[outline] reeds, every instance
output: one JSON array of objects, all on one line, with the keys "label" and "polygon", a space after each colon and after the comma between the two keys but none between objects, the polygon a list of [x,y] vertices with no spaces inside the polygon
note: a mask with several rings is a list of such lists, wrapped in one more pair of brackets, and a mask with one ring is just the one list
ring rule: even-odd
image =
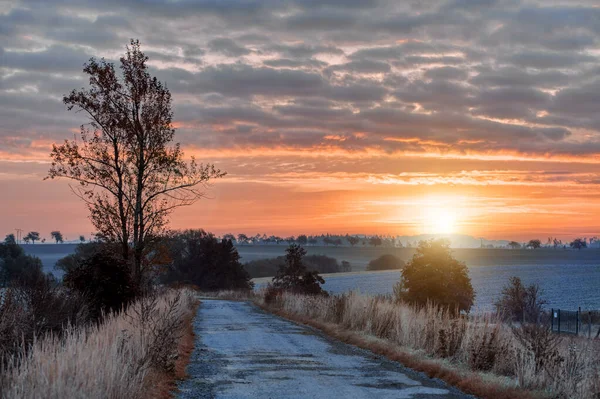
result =
[{"label": "reeds", "polygon": [[9,399],[41,398],[144,398],[152,383],[147,377],[162,367],[170,368],[177,356],[177,338],[182,320],[190,315],[194,307],[195,299],[191,292],[168,290],[153,299],[142,299],[130,306],[127,311],[106,316],[102,324],[78,328],[69,328],[60,337],[50,334],[34,341],[29,350],[11,359],[2,371],[0,397]]}]

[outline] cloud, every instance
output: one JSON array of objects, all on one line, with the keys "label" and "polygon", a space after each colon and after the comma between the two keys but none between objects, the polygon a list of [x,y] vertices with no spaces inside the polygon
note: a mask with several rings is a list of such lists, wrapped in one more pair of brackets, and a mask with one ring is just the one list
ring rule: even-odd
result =
[{"label": "cloud", "polygon": [[54,138],[75,128],[85,119],[65,111],[60,99],[63,94],[86,83],[80,69],[90,56],[118,59],[129,37],[140,38],[151,62],[152,72],[173,91],[175,117],[184,145],[217,149],[240,148],[334,149],[351,153],[411,153],[464,156],[514,153],[526,156],[593,156],[598,149],[600,126],[596,51],[600,35],[597,22],[600,12],[587,0],[568,6],[533,2],[480,0],[475,3],[461,0],[421,2],[314,0],[271,1],[205,0],[135,0],[96,2],[89,0],[19,0],[0,15],[0,112],[3,122],[0,137],[24,136]]},{"label": "cloud", "polygon": [[229,38],[218,38],[208,41],[208,47],[211,51],[221,53],[227,56],[232,57],[238,57],[250,54],[252,52],[244,47],[237,44],[236,42]]},{"label": "cloud", "polygon": [[0,61],[0,68],[5,68],[19,70],[23,70],[43,72],[56,72],[65,73],[79,71],[82,69],[83,65],[90,57],[85,51],[62,45],[57,44],[38,51],[4,51],[3,57]]}]

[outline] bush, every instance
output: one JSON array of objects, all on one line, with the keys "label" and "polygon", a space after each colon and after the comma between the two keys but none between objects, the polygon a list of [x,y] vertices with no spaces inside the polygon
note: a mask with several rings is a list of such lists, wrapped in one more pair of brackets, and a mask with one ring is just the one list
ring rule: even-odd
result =
[{"label": "bush", "polygon": [[6,240],[5,243],[0,243],[0,286],[7,286],[16,283],[22,285],[27,285],[32,284],[44,276],[42,269],[42,264],[39,258],[26,255],[21,247],[12,241]]},{"label": "bush", "polygon": [[402,260],[395,256],[390,254],[384,254],[378,258],[369,262],[366,269],[367,271],[390,270],[395,270],[402,269],[405,264]]},{"label": "bush", "polygon": [[69,292],[58,285],[51,277],[40,275],[36,281],[27,281],[27,285],[21,282],[12,284],[9,288],[4,289],[0,303],[0,361],[7,361],[11,356],[20,354],[29,348],[35,339],[49,333],[59,336],[70,326],[79,326],[85,324],[89,319],[88,309],[85,300],[82,296]]},{"label": "bush", "polygon": [[184,291],[181,295],[169,290],[160,295],[157,300],[145,298],[144,310],[139,302],[132,303],[126,313],[108,315],[102,323],[81,328],[65,330],[60,340],[53,335],[42,336],[32,344],[29,353],[0,372],[0,397],[6,399],[29,398],[141,398],[166,397],[161,388],[166,381],[163,371],[173,370],[173,363],[179,351],[176,338],[182,334],[181,321],[192,318],[196,300],[192,292]]},{"label": "bush", "polygon": [[541,290],[537,284],[532,284],[526,287],[519,277],[511,277],[508,285],[503,288],[501,298],[495,304],[497,313],[505,320],[524,322],[538,322],[544,305],[548,302],[540,298]]},{"label": "bush", "polygon": [[129,265],[120,256],[105,252],[97,252],[82,260],[78,266],[68,270],[63,279],[65,286],[83,295],[88,299],[92,318],[99,320],[103,313],[120,310],[135,298],[138,290],[131,277]]},{"label": "bush", "polygon": [[474,293],[466,265],[452,257],[448,240],[430,240],[420,242],[417,252],[409,263],[403,268],[401,280],[394,291],[400,300],[419,306],[424,306],[430,302],[435,305],[447,308],[452,312],[457,311],[469,311],[473,304],[474,298]]},{"label": "bush", "polygon": [[330,257],[323,255],[308,255],[303,257],[303,261],[306,266],[307,270],[313,271],[317,271],[319,273],[337,273],[342,271],[340,266],[335,258]]},{"label": "bush", "polygon": [[350,262],[343,260],[341,263],[341,271],[344,272],[351,272],[352,270],[352,268]]},{"label": "bush", "polygon": [[192,284],[203,290],[249,289],[253,287],[250,276],[240,262],[240,257],[231,240],[219,240],[213,235],[202,230],[188,230],[171,236],[169,240],[169,253],[171,260],[163,277],[163,281],[167,283],[179,283]]},{"label": "bush", "polygon": [[275,288],[272,284],[269,283],[266,288],[264,294],[264,302],[267,304],[272,304],[276,302],[278,298],[283,292],[283,290],[279,288]]},{"label": "bush", "polygon": [[292,244],[286,249],[285,264],[281,265],[276,275],[273,279],[273,288],[301,294],[312,295],[327,294],[322,290],[321,285],[326,281],[315,271],[308,271],[303,262],[303,258],[306,254],[306,250],[298,245]]},{"label": "bush", "polygon": [[438,346],[435,353],[442,358],[453,357],[457,354],[461,347],[465,334],[467,325],[466,324],[466,319],[458,318],[451,321],[451,322],[447,328],[440,327],[438,333]]},{"label": "bush", "polygon": [[549,326],[536,323],[526,323],[517,328],[513,326],[513,333],[518,342],[530,353],[533,355],[535,366],[535,374],[543,371],[552,372],[554,368],[564,360],[560,355],[558,348],[562,339],[561,335],[553,334]]},{"label": "bush", "polygon": [[116,253],[120,253],[119,249],[114,246],[116,245],[98,242],[92,242],[76,245],[74,253],[73,253],[60,259],[56,262],[55,269],[61,270],[65,273],[77,268],[94,255],[101,252]]},{"label": "bush", "polygon": [[[337,273],[343,271],[351,271],[344,268],[350,269],[350,264],[344,265],[340,266],[335,258],[333,258],[323,255],[309,255],[304,257],[303,262],[308,270],[315,271],[319,273]],[[281,256],[275,258],[261,259],[248,262],[243,265],[247,271],[254,278],[275,276],[281,264],[285,263],[285,256]]]},{"label": "bush", "polygon": [[469,352],[469,364],[472,370],[487,371],[491,371],[496,363],[496,359],[499,358],[501,353],[506,350],[500,341],[499,336],[499,329],[498,327],[490,329],[486,325],[485,328],[479,333],[474,336],[470,343]]}]

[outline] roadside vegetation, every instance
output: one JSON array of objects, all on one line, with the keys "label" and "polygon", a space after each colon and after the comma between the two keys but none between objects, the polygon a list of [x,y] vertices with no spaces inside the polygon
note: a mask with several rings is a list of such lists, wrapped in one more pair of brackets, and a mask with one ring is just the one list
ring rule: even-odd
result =
[{"label": "roadside vegetation", "polygon": [[552,334],[546,325],[531,323],[511,327],[492,315],[455,317],[452,313],[432,305],[422,307],[396,302],[391,298],[364,296],[354,293],[338,296],[315,296],[283,293],[268,301],[266,296],[256,296],[254,300],[260,305],[285,317],[310,324],[342,340],[390,357],[431,376],[443,379],[466,392],[484,398],[541,397],[596,398],[600,390],[599,341],[564,337]]},{"label": "roadside vegetation", "polygon": [[[39,233],[33,231],[22,237],[9,234],[0,247],[0,398],[61,398],[80,397],[139,398],[168,397],[175,386],[175,380],[185,376],[185,365],[193,346],[192,320],[197,303],[187,285],[208,289],[251,289],[252,284],[231,241],[218,239],[202,230],[173,232],[168,229],[168,217],[175,208],[190,205],[202,198],[209,181],[225,175],[212,165],[186,161],[174,137],[170,94],[167,88],[149,74],[146,57],[137,41],[132,40],[125,55],[120,59],[122,75],[117,74],[114,64],[92,58],[83,68],[89,79],[89,88],[73,91],[62,99],[69,109],[74,109],[88,115],[91,123],[82,126],[79,139],[53,146],[48,179],[63,178],[75,182],[73,190],[89,209],[91,221],[97,232],[89,244],[82,235],[76,252],[58,261],[57,268],[65,272],[62,281],[44,273],[39,259],[25,254],[19,242],[44,242]],[[58,245],[66,239],[55,229],[50,235]]]},{"label": "roadside vegetation", "polygon": [[[127,311],[107,314],[101,324],[94,323],[67,328],[60,332],[42,335],[30,344],[28,350],[6,359],[1,375],[0,396],[4,398],[70,398],[79,397],[98,398],[102,397],[131,398],[160,397],[173,388],[169,381],[169,374],[174,373],[178,356],[179,342],[185,331],[185,322],[194,312],[196,301],[189,291],[168,290],[143,297],[130,304]],[[3,312],[3,318],[10,316]]]},{"label": "roadside vegetation", "polygon": [[288,251],[289,260],[272,284],[262,291],[253,293],[234,291],[216,293],[220,297],[241,299],[250,298],[259,306],[282,316],[317,327],[336,338],[386,356],[434,377],[440,378],[468,393],[484,398],[596,398],[600,392],[600,341],[553,334],[543,309],[544,301],[537,285],[524,286],[518,278],[512,278],[495,305],[497,310],[494,314],[470,314],[474,293],[464,264],[453,259],[447,242],[442,239],[421,243],[414,257],[402,270],[402,277],[392,296],[367,296],[352,292],[348,294],[331,296],[319,290],[304,290],[303,286],[315,279],[300,279],[304,271],[293,267],[301,257],[302,252],[292,246]]}]

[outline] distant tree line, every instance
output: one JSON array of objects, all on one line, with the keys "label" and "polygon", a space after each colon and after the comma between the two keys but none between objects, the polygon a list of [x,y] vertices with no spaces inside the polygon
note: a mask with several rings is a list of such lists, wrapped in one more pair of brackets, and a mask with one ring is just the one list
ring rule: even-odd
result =
[{"label": "distant tree line", "polygon": [[404,246],[398,237],[386,235],[351,235],[347,234],[343,235],[322,234],[320,235],[307,235],[303,234],[296,236],[288,236],[284,237],[273,235],[269,236],[265,234],[248,235],[241,233],[236,235],[229,233],[223,235],[223,238],[228,239],[238,245],[286,245],[297,244],[301,246],[348,246],[353,247],[357,246],[386,247],[391,247],[402,248]]},{"label": "distant tree line", "polygon": [[[24,236],[20,239],[26,244],[30,244],[28,243],[34,244],[38,241],[43,243],[47,242],[45,238],[41,237],[41,234],[37,231],[30,231]],[[57,244],[64,243],[65,239],[62,233],[58,230],[50,231],[50,236],[52,240],[54,240]],[[9,234],[5,237],[9,238],[17,244],[19,244],[18,239],[14,234]],[[83,235],[79,235],[79,241],[82,243],[86,241],[85,237]]]},{"label": "distant tree line", "polygon": [[588,237],[579,237],[569,242],[563,243],[563,241],[555,237],[548,237],[544,244],[541,239],[532,239],[527,242],[522,243],[515,241],[510,241],[506,247],[510,249],[531,249],[550,248],[557,249],[561,248],[563,249],[570,248],[578,250],[584,249],[590,247],[600,248],[600,240],[596,237],[586,238]]}]

